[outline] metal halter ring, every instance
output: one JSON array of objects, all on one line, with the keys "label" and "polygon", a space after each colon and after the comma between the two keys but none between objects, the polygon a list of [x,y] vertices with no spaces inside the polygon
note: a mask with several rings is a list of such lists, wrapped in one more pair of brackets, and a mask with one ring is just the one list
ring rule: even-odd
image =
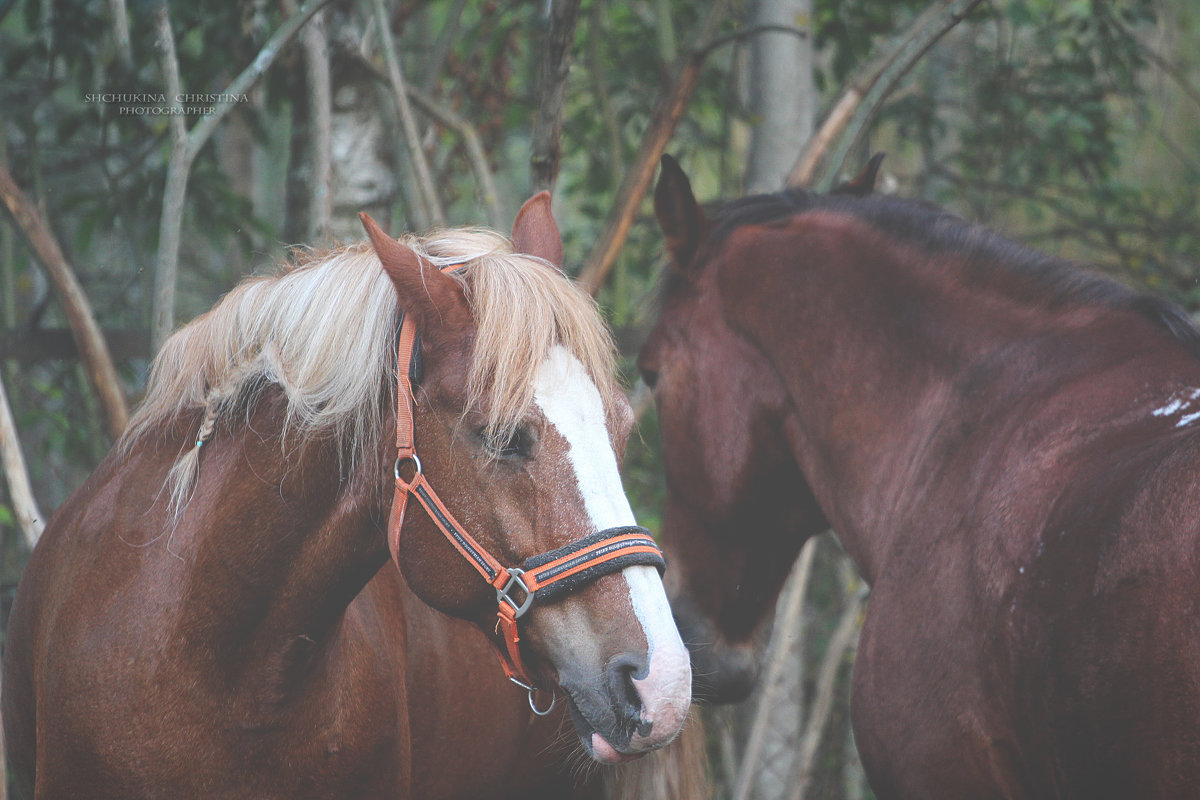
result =
[{"label": "metal halter ring", "polygon": [[551,703],[544,711],[538,708],[535,701],[535,695],[538,690],[515,677],[510,676],[510,680],[518,686],[527,691],[529,705],[534,714],[540,716],[546,716],[552,712],[556,704],[556,695],[551,689]]},{"label": "metal halter ring", "polygon": [[[395,462],[394,467],[394,476],[397,481],[403,481],[401,474],[401,466],[406,462],[411,461],[414,466],[413,480],[422,473],[422,464],[415,452],[410,454],[398,457]],[[407,481],[409,484],[413,481]]]}]

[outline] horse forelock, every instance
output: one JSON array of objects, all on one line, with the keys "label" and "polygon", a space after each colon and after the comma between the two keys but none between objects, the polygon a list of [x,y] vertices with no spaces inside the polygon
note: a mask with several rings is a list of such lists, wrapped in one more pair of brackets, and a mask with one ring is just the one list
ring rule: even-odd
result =
[{"label": "horse forelock", "polygon": [[553,265],[534,257],[513,252],[510,240],[492,230],[467,228],[438,231],[424,237],[402,240],[437,267],[466,263],[466,268],[450,273],[463,284],[477,328],[469,371],[467,409],[481,410],[485,416],[485,435],[496,441],[506,441],[531,407],[539,371],[555,345],[560,343],[579,360],[600,391],[606,410],[611,411],[615,396],[615,347],[594,300]]},{"label": "horse forelock", "polygon": [[[395,337],[401,303],[370,245],[358,242],[323,253],[305,253],[272,276],[249,278],[238,285],[214,306],[169,337],[154,361],[145,397],[119,443],[127,450],[180,415],[203,409],[210,428],[212,417],[236,424],[228,413],[235,408],[252,408],[265,386],[278,386],[286,401],[283,441],[301,446],[315,436],[332,434],[343,457],[351,466],[377,449],[394,409]],[[611,338],[592,299],[557,269],[538,259],[513,252],[507,237],[485,229],[448,229],[401,239],[434,265],[464,264],[454,277],[462,283],[477,326],[468,379],[469,404],[484,409],[488,434],[499,438],[511,433],[531,405],[536,374],[551,348],[559,342],[577,356],[609,404],[613,399],[615,360]],[[200,447],[185,452],[167,482],[177,512],[187,500]]]}]

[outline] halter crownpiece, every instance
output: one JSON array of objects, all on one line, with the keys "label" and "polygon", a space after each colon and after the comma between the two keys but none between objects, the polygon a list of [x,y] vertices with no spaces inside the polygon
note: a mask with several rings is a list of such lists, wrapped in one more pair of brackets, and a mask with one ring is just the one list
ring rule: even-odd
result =
[{"label": "halter crownpiece", "polygon": [[[649,565],[665,571],[664,557],[648,530],[637,526],[616,527],[593,533],[563,547],[527,558],[520,567],[505,567],[465,531],[443,503],[426,478],[415,449],[414,422],[415,397],[412,387],[420,361],[420,346],[415,323],[406,315],[402,315],[398,338],[397,389],[397,457],[394,469],[395,489],[388,529],[388,542],[393,559],[399,567],[399,540],[409,496],[414,496],[447,540],[496,591],[498,608],[496,629],[504,641],[504,649],[495,646],[506,677],[529,692],[530,706],[536,714],[547,714],[554,707],[539,710],[533,700],[537,687],[521,659],[518,620],[536,603],[550,603],[599,578],[636,565]],[[464,266],[459,264],[441,268],[444,273]]]}]

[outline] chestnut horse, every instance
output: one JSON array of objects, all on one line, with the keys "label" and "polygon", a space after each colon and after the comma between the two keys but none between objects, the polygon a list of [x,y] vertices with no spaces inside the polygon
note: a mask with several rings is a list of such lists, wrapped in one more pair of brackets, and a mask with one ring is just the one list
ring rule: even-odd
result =
[{"label": "chestnut horse", "polygon": [[[518,675],[537,682],[536,694],[507,681],[498,659],[497,594],[470,560],[489,554],[504,568],[611,530],[636,531],[617,468],[633,416],[613,379],[611,340],[592,302],[560,272],[561,242],[545,192],[524,205],[510,240],[487,230],[459,229],[394,240],[364,219],[373,244],[344,247],[268,278],[248,280],[170,339],[157,359],[146,398],[123,439],[53,519],[27,566],[12,613],[4,673],[4,719],[11,769],[25,794],[42,798],[480,798],[594,796],[596,771],[575,784],[572,737],[560,739],[568,715],[587,755],[611,764],[660,747],[676,736],[690,705],[690,668],[656,569],[644,563],[596,573],[554,601],[538,597],[519,622]],[[418,502],[422,490],[441,496],[442,513],[477,550],[461,552]],[[394,543],[399,570],[389,564],[388,522],[394,494],[409,486],[414,496]],[[413,430],[420,461],[395,448]],[[549,705],[557,686],[565,700],[547,717],[534,715]],[[411,409],[413,426],[396,422]]]},{"label": "chestnut horse", "polygon": [[872,590],[852,682],[852,726],[869,781],[878,798],[1191,798],[1200,785],[1200,334],[1180,309],[1011,242],[925,204],[874,196],[816,196],[798,189],[736,201],[709,217],[698,207],[684,173],[667,157],[656,192],[655,208],[672,259],[659,318],[640,355],[640,371],[654,389],[665,448],[668,491],[662,543],[672,564],[667,591],[692,657],[697,693],[719,701],[744,697],[757,676],[754,627],[765,618],[805,538],[831,526]]}]

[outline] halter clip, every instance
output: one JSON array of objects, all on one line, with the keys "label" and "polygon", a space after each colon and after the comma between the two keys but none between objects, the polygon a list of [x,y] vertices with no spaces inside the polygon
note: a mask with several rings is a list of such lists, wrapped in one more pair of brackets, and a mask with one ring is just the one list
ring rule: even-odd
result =
[{"label": "halter clip", "polygon": [[538,708],[535,700],[535,696],[538,689],[525,683],[513,676],[509,676],[510,681],[528,692],[528,699],[529,705],[534,714],[540,716],[547,716],[555,707],[557,698],[556,694],[553,690],[549,690],[551,698],[551,704],[544,710]]}]

